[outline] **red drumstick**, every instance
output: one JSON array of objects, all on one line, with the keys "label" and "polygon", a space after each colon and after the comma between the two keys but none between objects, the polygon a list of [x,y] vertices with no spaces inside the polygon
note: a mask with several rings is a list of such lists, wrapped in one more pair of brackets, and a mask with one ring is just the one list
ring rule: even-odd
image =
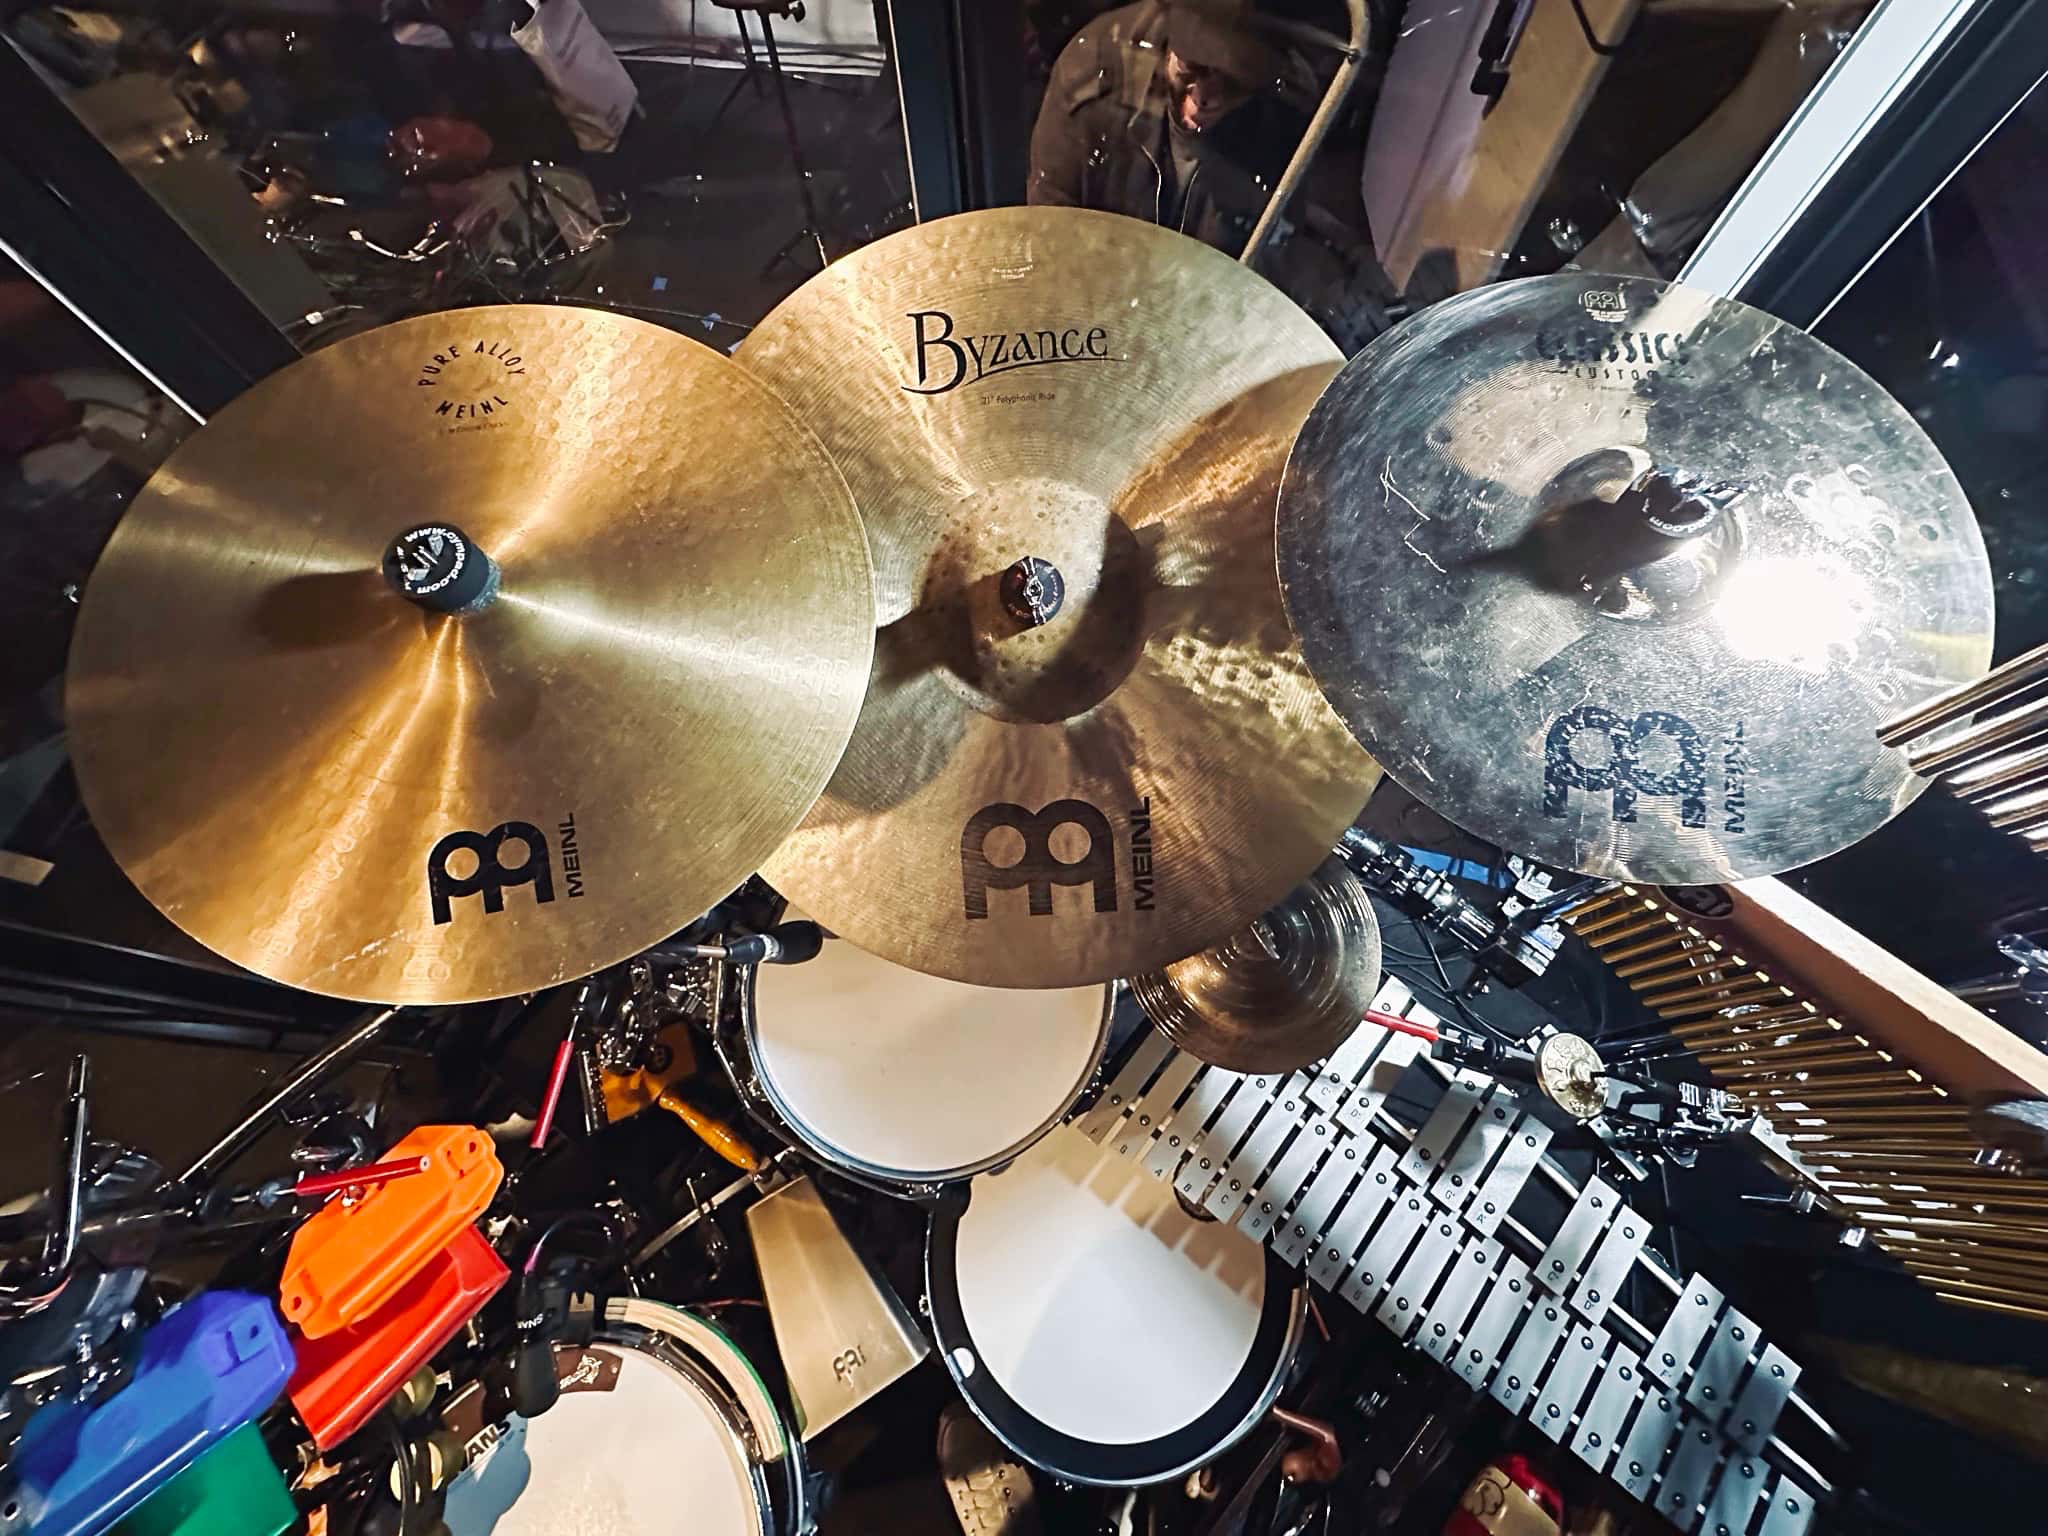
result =
[{"label": "red drumstick", "polygon": [[428,1157],[370,1164],[304,1175],[291,1186],[291,1194],[305,1198],[320,1198],[349,1190],[369,1187],[425,1172],[428,1167]]},{"label": "red drumstick", "polygon": [[1439,1031],[1432,1026],[1397,1015],[1367,1009],[1364,1015],[1365,1021],[1399,1032],[1412,1035],[1434,1044],[1439,1038]]}]

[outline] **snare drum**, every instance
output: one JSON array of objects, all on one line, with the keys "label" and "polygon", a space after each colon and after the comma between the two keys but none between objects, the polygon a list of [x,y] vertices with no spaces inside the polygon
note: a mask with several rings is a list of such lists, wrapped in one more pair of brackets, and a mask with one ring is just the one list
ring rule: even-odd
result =
[{"label": "snare drum", "polygon": [[927,1256],[927,1284],[933,1330],[948,1369],[969,1406],[1018,1456],[1069,1481],[1129,1487],[1174,1478],[1216,1456],[1248,1432],[1275,1401],[1298,1344],[1307,1298],[1283,1263],[1233,1227],[1188,1216],[1167,1184],[1069,1127],[1059,1127],[1003,1171],[973,1180],[964,1210],[943,1206],[932,1218]]},{"label": "snare drum", "polygon": [[556,1347],[555,1358],[562,1395],[548,1412],[530,1421],[516,1414],[497,1424],[482,1424],[482,1387],[472,1386],[451,1401],[444,1419],[465,1440],[470,1462],[448,1488],[444,1518],[452,1536],[557,1536],[570,1531],[603,1531],[608,1536],[668,1536],[682,1525],[700,1536],[794,1536],[805,1529],[800,1451],[747,1358],[722,1333],[699,1319],[656,1302],[614,1301],[589,1348]]},{"label": "snare drum", "polygon": [[758,967],[742,1006],[747,1046],[760,1091],[794,1134],[818,1157],[845,1170],[901,1187],[961,1180],[1003,1163],[1042,1137],[1076,1103],[1101,1059],[1108,1035],[1113,985],[1041,991],[982,988],[915,972],[868,954],[845,940],[828,937],[820,954],[805,963]]}]

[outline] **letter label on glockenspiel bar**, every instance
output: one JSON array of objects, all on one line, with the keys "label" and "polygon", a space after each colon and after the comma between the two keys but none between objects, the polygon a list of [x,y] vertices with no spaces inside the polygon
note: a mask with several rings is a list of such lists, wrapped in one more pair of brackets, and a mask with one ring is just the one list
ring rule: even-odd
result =
[{"label": "letter label on glockenspiel bar", "polygon": [[1078,1128],[1093,1141],[1100,1142],[1121,1117],[1125,1107],[1137,1097],[1173,1049],[1164,1036],[1148,1030],[1095,1104],[1077,1122]]},{"label": "letter label on glockenspiel bar", "polygon": [[1189,1053],[1177,1052],[1162,1068],[1153,1082],[1128,1105],[1123,1123],[1109,1139],[1118,1157],[1129,1158],[1149,1149],[1154,1133],[1173,1118],[1181,1097],[1205,1064]]},{"label": "letter label on glockenspiel bar", "polygon": [[1327,1226],[1309,1260],[1308,1273],[1312,1281],[1334,1291],[1378,1218],[1403,1188],[1393,1170],[1398,1156],[1392,1147],[1375,1139],[1354,1139],[1353,1144],[1373,1147],[1370,1159],[1359,1180]]},{"label": "letter label on glockenspiel bar", "polygon": [[1546,1371],[1567,1323],[1567,1313],[1561,1303],[1539,1291],[1534,1295],[1532,1307],[1488,1391],[1511,1412],[1520,1415],[1534,1395],[1537,1384]]},{"label": "letter label on glockenspiel bar", "polygon": [[1588,1386],[1605,1358],[1608,1337],[1603,1329],[1576,1324],[1572,1325],[1556,1363],[1542,1381],[1530,1416],[1537,1429],[1553,1442],[1562,1444]]},{"label": "letter label on glockenspiel bar", "polygon": [[1658,1486],[1654,1499],[1646,1501],[1680,1530],[1688,1532],[1696,1527],[1708,1480],[1713,1473],[1725,1444],[1707,1422],[1687,1415],[1667,1471]]},{"label": "letter label on glockenspiel bar", "polygon": [[[1416,1036],[1388,1031],[1391,1036],[1376,1053],[1369,1068],[1337,1107],[1335,1117],[1341,1126],[1355,1135],[1371,1134],[1374,1114],[1424,1049],[1424,1042]],[[1411,1018],[1419,1015],[1424,1011],[1410,1009]]]},{"label": "letter label on glockenspiel bar", "polygon": [[1665,1453],[1679,1429],[1680,1409],[1675,1397],[1650,1381],[1645,1398],[1638,1410],[1611,1475],[1632,1496],[1646,1501],[1658,1476]]},{"label": "letter label on glockenspiel bar", "polygon": [[1242,1082],[1242,1075],[1219,1068],[1211,1067],[1198,1075],[1181,1105],[1169,1121],[1161,1125],[1146,1161],[1147,1172],[1156,1178],[1171,1181],[1182,1158],[1205,1132],[1232,1090]]},{"label": "letter label on glockenspiel bar", "polygon": [[1667,1387],[1675,1388],[1682,1380],[1701,1341],[1717,1317],[1725,1299],[1720,1290],[1696,1272],[1688,1278],[1665,1323],[1643,1360],[1645,1372]]},{"label": "letter label on glockenspiel bar", "polygon": [[1626,1346],[1615,1342],[1570,1448],[1596,1472],[1605,1472],[1620,1448],[1628,1416],[1644,1395],[1645,1384],[1636,1354]]},{"label": "letter label on glockenspiel bar", "polygon": [[[1271,1171],[1259,1178],[1250,1191],[1238,1223],[1239,1229],[1254,1240],[1263,1240],[1287,1212],[1334,1141],[1334,1122],[1316,1112],[1306,1119]],[[1307,1110],[1306,1100],[1301,1100],[1301,1108]]]},{"label": "letter label on glockenspiel bar", "polygon": [[1481,1101],[1473,1118],[1467,1123],[1461,1136],[1439,1158],[1426,1186],[1431,1197],[1453,1211],[1462,1212],[1471,1201],[1489,1165],[1511,1136],[1516,1113],[1515,1096],[1505,1085],[1495,1084]]},{"label": "letter label on glockenspiel bar", "polygon": [[1492,1277],[1500,1253],[1485,1239],[1473,1237],[1455,1255],[1441,1287],[1427,1309],[1424,1326],[1418,1333],[1418,1343],[1425,1352],[1446,1366],[1455,1364],[1453,1356],[1465,1325],[1485,1285]]},{"label": "letter label on glockenspiel bar", "polygon": [[1554,1133],[1549,1126],[1534,1116],[1522,1115],[1512,1123],[1507,1144],[1493,1168],[1485,1177],[1466,1210],[1466,1220],[1484,1235],[1492,1236],[1538,1164]]},{"label": "letter label on glockenspiel bar", "polygon": [[1560,1298],[1569,1292],[1596,1238],[1620,1205],[1619,1196],[1603,1180],[1589,1177],[1561,1226],[1533,1269],[1537,1282]]},{"label": "letter label on glockenspiel bar", "polygon": [[1175,1181],[1175,1190],[1188,1202],[1200,1204],[1218,1172],[1252,1122],[1270,1107],[1286,1078],[1269,1073],[1246,1078],[1215,1120],[1211,1128],[1189,1142],[1188,1157]]},{"label": "letter label on glockenspiel bar", "polygon": [[1321,1239],[1339,1203],[1368,1162],[1376,1142],[1347,1135],[1339,1135],[1328,1159],[1318,1168],[1290,1217],[1275,1230],[1272,1248],[1289,1265],[1300,1265]]},{"label": "letter label on glockenspiel bar", "polygon": [[1204,1208],[1220,1220],[1234,1220],[1257,1181],[1262,1179],[1284,1140],[1299,1126],[1306,1078],[1298,1071],[1285,1077],[1275,1098],[1244,1139],[1242,1146],[1219,1163],[1217,1180],[1203,1200]]},{"label": "letter label on glockenspiel bar", "polygon": [[1512,1329],[1534,1293],[1526,1264],[1512,1254],[1505,1257],[1497,1276],[1481,1304],[1479,1312],[1458,1348],[1457,1373],[1476,1389],[1484,1389],[1499,1370],[1502,1350]]},{"label": "letter label on glockenspiel bar", "polygon": [[[1372,1065],[1376,1056],[1394,1036],[1394,1032],[1361,1021],[1318,1071],[1306,1091],[1310,1101],[1325,1112],[1333,1114]],[[1380,1012],[1398,1013],[1411,995],[1404,984],[1389,978],[1382,987],[1372,1006]]]},{"label": "letter label on glockenspiel bar", "polygon": [[1462,1071],[1447,1087],[1442,1097],[1411,1142],[1399,1166],[1401,1174],[1415,1184],[1427,1183],[1445,1156],[1461,1136],[1487,1086],[1487,1081],[1476,1073]]},{"label": "letter label on glockenspiel bar", "polygon": [[1400,1339],[1408,1338],[1424,1314],[1426,1301],[1457,1255],[1462,1231],[1454,1219],[1425,1205],[1422,1236],[1407,1259],[1400,1266],[1374,1315]]},{"label": "letter label on glockenspiel bar", "polygon": [[1573,1307],[1591,1323],[1601,1323],[1626,1278],[1639,1257],[1650,1229],[1646,1219],[1623,1204],[1588,1262],[1584,1264],[1568,1296]]},{"label": "letter label on glockenspiel bar", "polygon": [[1684,1393],[1685,1402],[1709,1423],[1717,1425],[1734,1401],[1751,1352],[1759,1340],[1756,1324],[1732,1306],[1726,1308],[1716,1323],[1693,1376]]},{"label": "letter label on glockenspiel bar", "polygon": [[1432,1211],[1415,1188],[1396,1179],[1401,1188],[1388,1215],[1381,1223],[1358,1262],[1339,1290],[1339,1295],[1362,1313],[1368,1313]]}]

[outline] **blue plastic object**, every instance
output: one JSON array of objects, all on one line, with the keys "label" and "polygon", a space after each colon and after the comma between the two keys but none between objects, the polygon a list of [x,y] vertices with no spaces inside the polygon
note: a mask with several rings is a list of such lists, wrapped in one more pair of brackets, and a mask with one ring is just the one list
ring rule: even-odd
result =
[{"label": "blue plastic object", "polygon": [[275,1400],[291,1374],[294,1359],[289,1337],[270,1297],[215,1290],[173,1308],[143,1339],[133,1377],[119,1392],[95,1405],[61,1401],[47,1404],[30,1418],[15,1447],[11,1470],[19,1481],[5,1501],[14,1517],[4,1525],[43,1536],[96,1536]]}]

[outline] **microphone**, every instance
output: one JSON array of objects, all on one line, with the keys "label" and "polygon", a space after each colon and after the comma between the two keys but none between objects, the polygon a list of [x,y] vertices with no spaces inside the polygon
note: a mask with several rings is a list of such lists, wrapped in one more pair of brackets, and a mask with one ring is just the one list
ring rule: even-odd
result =
[{"label": "microphone", "polygon": [[825,932],[818,923],[806,920],[793,920],[781,924],[763,933],[742,936],[725,944],[682,944],[661,946],[654,952],[659,956],[719,959],[732,964],[794,964],[812,959],[821,952]]},{"label": "microphone", "polygon": [[552,1408],[561,1394],[553,1357],[553,1326],[560,1327],[566,1320],[553,1304],[552,1290],[560,1293],[560,1300],[566,1303],[566,1287],[559,1287],[541,1276],[530,1273],[522,1277],[518,1294],[518,1326],[520,1341],[514,1353],[510,1385],[511,1404],[522,1417],[532,1419]]}]

